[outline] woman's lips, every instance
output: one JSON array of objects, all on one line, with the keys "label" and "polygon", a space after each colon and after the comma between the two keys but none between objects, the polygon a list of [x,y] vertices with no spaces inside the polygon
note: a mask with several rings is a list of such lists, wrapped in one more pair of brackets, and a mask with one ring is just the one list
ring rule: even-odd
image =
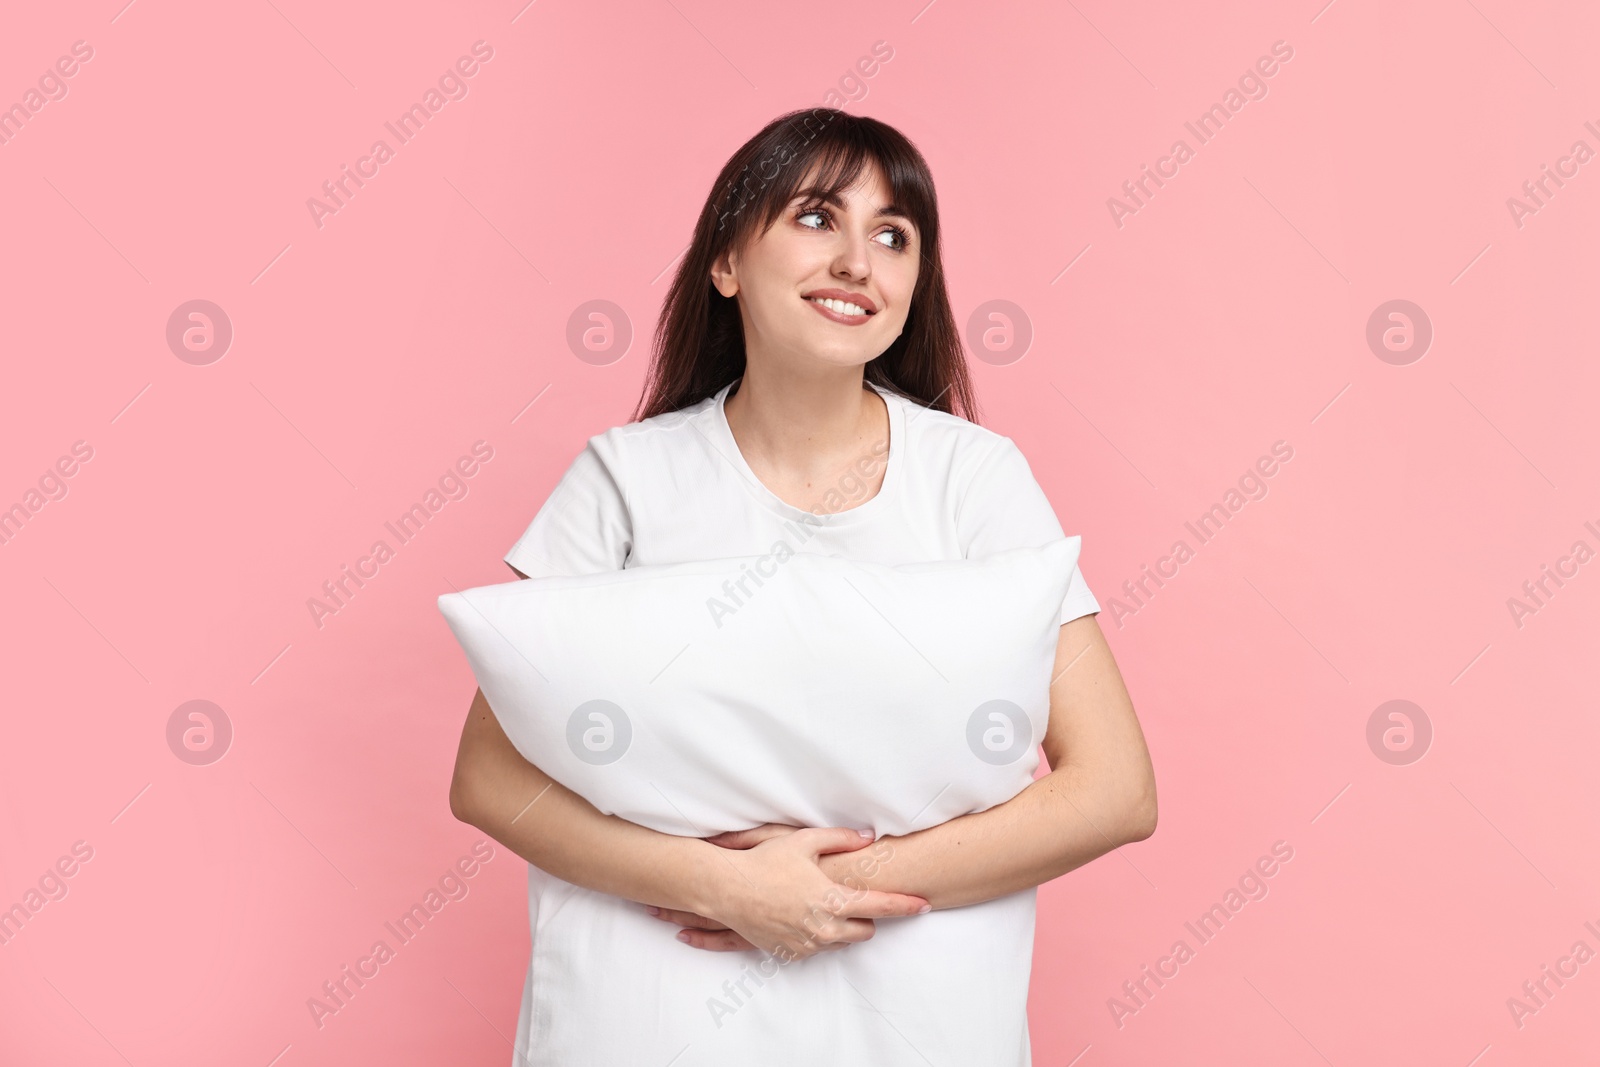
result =
[{"label": "woman's lips", "polygon": [[866,323],[871,316],[867,314],[855,315],[848,315],[837,312],[827,307],[818,301],[810,298],[804,298],[806,302],[822,315],[838,323],[855,326]]}]

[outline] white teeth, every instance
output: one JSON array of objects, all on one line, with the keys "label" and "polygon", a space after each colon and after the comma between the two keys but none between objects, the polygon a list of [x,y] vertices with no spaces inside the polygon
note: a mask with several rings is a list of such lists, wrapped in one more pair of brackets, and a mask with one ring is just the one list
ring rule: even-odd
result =
[{"label": "white teeth", "polygon": [[865,309],[857,305],[828,298],[814,298],[809,298],[838,313],[857,316],[866,314]]}]

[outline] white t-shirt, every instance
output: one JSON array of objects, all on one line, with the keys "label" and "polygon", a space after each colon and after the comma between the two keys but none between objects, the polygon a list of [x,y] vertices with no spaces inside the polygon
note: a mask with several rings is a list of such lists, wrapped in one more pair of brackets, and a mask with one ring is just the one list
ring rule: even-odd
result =
[{"label": "white t-shirt", "polygon": [[[867,481],[847,474],[835,485],[815,488],[820,516],[784,502],[760,482],[739,450],[723,410],[734,383],[684,409],[620,426],[590,438],[504,561],[529,578],[596,573],[646,565],[763,554],[783,540],[791,549],[890,564],[978,557],[1013,548],[1039,546],[1065,536],[1061,524],[1014,441],[978,425],[872,385],[888,406],[890,432],[860,473],[887,462],[880,491],[861,504]],[[936,920],[950,967],[933,958],[901,975],[876,974],[881,989],[894,988],[900,1008],[890,1025],[880,1004],[865,1012],[843,956],[877,947],[881,961],[912,959],[890,948],[901,927],[880,919],[874,940],[788,965],[809,968],[805,976],[776,981],[757,998],[773,1052],[759,1057],[764,1065],[814,1062],[802,1047],[823,1037],[830,1063],[879,1067],[933,1063],[1020,1067],[1031,1064],[1026,1014],[1035,888],[993,900],[898,921]],[[537,975],[530,960],[517,1034],[518,1067],[581,1062],[551,1057],[607,1048],[643,1048],[661,1025],[648,998],[674,976]],[[595,981],[594,997],[606,999],[611,1021],[603,1035],[563,1033],[561,1019],[539,1018],[534,993],[539,980]],[[572,885],[529,865],[530,925],[534,938],[556,910],[596,917],[617,900]],[[1018,908],[1027,910],[1027,942],[971,953],[984,938],[984,924],[1003,911],[1014,931]],[[1062,624],[1101,609],[1076,569],[1060,612]],[[841,998],[825,1020],[815,1016],[819,998]],[[784,1014],[784,988],[791,991],[799,1014]],[[760,953],[703,953],[746,962]],[[689,1057],[696,1065],[740,1062],[713,1058]],[[642,1027],[633,1046],[619,1030]],[[793,1033],[780,1032],[792,1017]]]},{"label": "white t-shirt", "polygon": [[[760,482],[740,452],[722,406],[734,383],[686,409],[615,427],[589,439],[531,523],[503,559],[527,577],[597,573],[637,566],[765,553],[780,539],[795,549],[889,564],[982,556],[1017,547],[1035,547],[1065,536],[1062,527],[1020,450],[1010,439],[969,421],[873,386],[887,405],[890,423],[886,472],[879,492],[866,502],[833,514],[817,515],[784,502]],[[1061,623],[1101,610],[1081,574],[1075,571],[1063,605]],[[831,509],[862,495],[865,486],[846,478],[837,485],[817,488],[818,506]]]}]

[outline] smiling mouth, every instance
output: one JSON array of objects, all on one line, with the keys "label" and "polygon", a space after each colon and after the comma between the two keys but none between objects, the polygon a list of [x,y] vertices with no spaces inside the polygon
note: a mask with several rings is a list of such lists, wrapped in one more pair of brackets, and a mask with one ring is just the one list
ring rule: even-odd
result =
[{"label": "smiling mouth", "polygon": [[859,305],[832,298],[805,297],[804,299],[833,314],[843,318],[864,320],[876,313],[867,310]]}]

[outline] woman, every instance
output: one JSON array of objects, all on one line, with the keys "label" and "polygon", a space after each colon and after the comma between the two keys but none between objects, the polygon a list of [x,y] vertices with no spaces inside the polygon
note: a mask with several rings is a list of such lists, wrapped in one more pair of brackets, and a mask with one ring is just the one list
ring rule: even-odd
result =
[{"label": "woman", "polygon": [[[805,550],[885,563],[969,558],[1060,539],[1063,529],[1013,441],[967,419],[976,409],[944,283],[934,185],[923,157],[899,132],[877,121],[825,109],[782,115],[730,158],[707,201],[661,314],[648,384],[632,422],[591,438],[505,560],[522,577],[592,573],[648,564],[760,554],[804,524]],[[983,957],[983,917],[999,908],[1027,908],[1029,935],[1036,886],[1155,830],[1153,769],[1127,692],[1095,618],[1099,605],[1075,573],[1062,612],[1045,752],[1052,770],[1008,802],[903,837],[872,841],[849,827],[766,826],[704,839],[673,837],[601,813],[517,754],[479,691],[466,719],[451,790],[451,811],[530,861],[530,916],[536,941],[555,911],[575,899],[633,909],[682,928],[686,975],[711,953],[743,953],[743,963],[780,957],[792,978],[724,984],[702,998],[716,1023],[712,1036],[671,1045],[677,1064],[809,1063],[819,1054],[844,1064],[1030,1064],[1025,1008],[1030,952]],[[682,975],[536,976],[530,968],[516,1045],[522,1063],[625,1063],[676,1024],[668,1005]],[[537,1011],[536,986],[561,980],[594,981],[611,1014],[583,1034]],[[915,959],[889,952],[890,929],[901,944],[939,930],[942,958],[868,981],[844,963]],[[634,921],[598,910],[584,921]],[[721,1016],[756,1005],[736,1027]]]}]

